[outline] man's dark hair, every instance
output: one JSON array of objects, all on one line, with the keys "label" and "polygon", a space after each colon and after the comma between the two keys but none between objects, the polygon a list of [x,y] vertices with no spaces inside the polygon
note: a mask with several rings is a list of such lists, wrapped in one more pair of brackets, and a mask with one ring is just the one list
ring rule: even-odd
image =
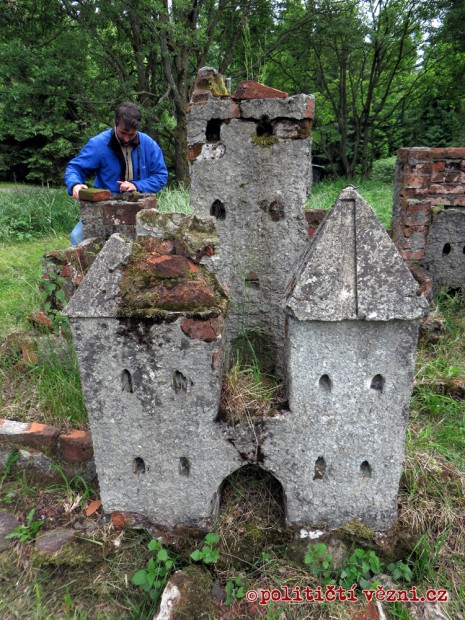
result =
[{"label": "man's dark hair", "polygon": [[130,102],[120,103],[115,112],[115,125],[122,125],[129,129],[139,129],[141,117],[139,109],[134,103]]}]

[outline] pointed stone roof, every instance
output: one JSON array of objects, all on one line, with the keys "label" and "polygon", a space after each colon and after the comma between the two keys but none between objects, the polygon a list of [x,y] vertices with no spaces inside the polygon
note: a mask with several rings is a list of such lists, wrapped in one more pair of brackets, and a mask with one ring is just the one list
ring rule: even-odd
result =
[{"label": "pointed stone roof", "polygon": [[428,302],[417,293],[418,285],[390,238],[370,206],[350,185],[341,192],[335,204],[322,223],[306,250],[292,280],[287,301],[287,310],[300,320],[315,320],[330,321],[353,320],[385,321],[395,319],[415,319],[427,314]]}]

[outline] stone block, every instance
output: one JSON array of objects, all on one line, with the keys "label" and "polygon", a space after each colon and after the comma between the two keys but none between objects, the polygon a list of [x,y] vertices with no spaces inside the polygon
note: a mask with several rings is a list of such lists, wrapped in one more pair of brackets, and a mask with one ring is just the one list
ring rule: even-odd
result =
[{"label": "stone block", "polygon": [[311,95],[299,94],[283,99],[254,99],[247,101],[240,101],[241,118],[258,120],[265,116],[271,119],[281,118],[290,119],[303,119],[308,111],[309,102],[315,98]]}]

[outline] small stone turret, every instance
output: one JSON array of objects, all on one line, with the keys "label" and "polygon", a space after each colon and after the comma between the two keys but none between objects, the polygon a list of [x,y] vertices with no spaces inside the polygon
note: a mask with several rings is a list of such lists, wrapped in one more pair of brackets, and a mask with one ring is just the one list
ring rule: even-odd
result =
[{"label": "small stone turret", "polygon": [[296,272],[287,298],[289,415],[282,417],[263,447],[267,457],[267,466],[283,484],[287,499],[288,522],[305,526],[323,522],[334,527],[357,517],[376,530],[386,530],[396,517],[396,501],[403,460],[406,424],[412,387],[419,318],[427,312],[427,302],[417,295],[417,285],[396,249],[369,206],[350,186],[343,191],[308,247]]},{"label": "small stone turret", "polygon": [[205,525],[212,513],[212,504],[222,480],[238,466],[240,459],[233,447],[225,441],[215,420],[218,413],[222,377],[221,360],[223,325],[228,303],[226,295],[214,276],[198,261],[213,252],[218,241],[211,221],[148,210],[139,215],[142,235],[132,242],[116,234],[111,237],[100,253],[65,311],[69,317],[79,364],[83,390],[91,427],[96,465],[104,509],[108,512],[117,510],[139,512],[161,525],[172,526],[183,524]]}]

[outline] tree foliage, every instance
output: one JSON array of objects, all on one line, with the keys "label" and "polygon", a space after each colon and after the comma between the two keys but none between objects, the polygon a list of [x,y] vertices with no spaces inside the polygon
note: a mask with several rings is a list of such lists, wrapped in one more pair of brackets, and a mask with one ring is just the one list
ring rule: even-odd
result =
[{"label": "tree foliage", "polygon": [[398,147],[410,145],[442,146],[464,144],[465,90],[462,78],[465,68],[464,3],[449,0],[227,0],[4,0],[0,21],[0,174],[2,178],[59,183],[65,163],[92,134],[111,125],[114,108],[121,100],[133,100],[143,109],[143,129],[160,142],[169,166],[178,181],[187,181],[186,140],[186,110],[197,68],[208,63],[233,78],[233,89],[241,78],[256,79],[291,93],[314,92],[317,101],[313,151],[316,160],[347,176],[369,175],[374,160],[393,155]]}]

